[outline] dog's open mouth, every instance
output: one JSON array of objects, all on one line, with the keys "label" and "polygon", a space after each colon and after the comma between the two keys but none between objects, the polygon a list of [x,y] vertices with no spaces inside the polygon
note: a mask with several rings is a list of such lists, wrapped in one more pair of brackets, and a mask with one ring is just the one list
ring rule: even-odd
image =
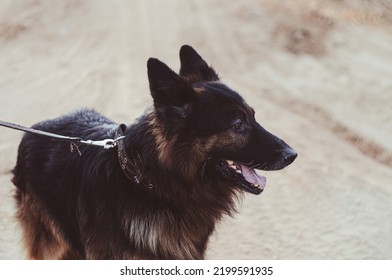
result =
[{"label": "dog's open mouth", "polygon": [[259,194],[263,191],[266,184],[266,178],[256,173],[254,169],[247,166],[241,163],[228,160],[223,160],[220,164],[221,169],[225,176],[236,181],[244,190],[253,194]]}]

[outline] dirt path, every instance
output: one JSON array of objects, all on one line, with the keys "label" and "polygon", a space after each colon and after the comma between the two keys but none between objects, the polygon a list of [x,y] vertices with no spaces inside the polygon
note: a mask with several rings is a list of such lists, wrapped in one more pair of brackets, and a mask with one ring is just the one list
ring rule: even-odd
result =
[{"label": "dirt path", "polygon": [[[299,153],[297,161],[285,171],[267,173],[267,190],[260,196],[245,195],[235,219],[226,218],[212,239],[208,253],[209,259],[392,259],[392,253],[392,93],[392,8],[388,1],[378,1],[375,5],[367,1],[274,1],[268,0],[216,1],[103,1],[22,1],[2,0],[0,7],[0,119],[28,125],[83,107],[93,107],[115,120],[131,122],[151,104],[146,73],[146,61],[151,56],[159,58],[175,69],[179,69],[178,50],[183,43],[192,45],[217,69],[225,82],[241,93],[256,110],[258,120],[268,129],[287,140]],[[12,187],[9,170],[14,166],[20,133],[0,127],[0,259],[24,258],[20,242],[20,232],[13,219]]]}]

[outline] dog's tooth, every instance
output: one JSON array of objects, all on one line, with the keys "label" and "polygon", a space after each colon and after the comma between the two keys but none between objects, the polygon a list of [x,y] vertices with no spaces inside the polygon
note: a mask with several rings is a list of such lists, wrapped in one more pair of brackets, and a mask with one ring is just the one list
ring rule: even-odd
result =
[{"label": "dog's tooth", "polygon": [[242,172],[239,168],[238,170],[237,168],[236,173],[241,174],[242,174]]},{"label": "dog's tooth", "polygon": [[227,160],[227,162],[229,165],[233,165],[235,163],[233,161],[229,160]]},{"label": "dog's tooth", "polygon": [[252,184],[252,186],[258,188],[259,186],[259,184]]},{"label": "dog's tooth", "polygon": [[232,169],[236,170],[236,167],[234,163],[230,164],[227,165]]}]

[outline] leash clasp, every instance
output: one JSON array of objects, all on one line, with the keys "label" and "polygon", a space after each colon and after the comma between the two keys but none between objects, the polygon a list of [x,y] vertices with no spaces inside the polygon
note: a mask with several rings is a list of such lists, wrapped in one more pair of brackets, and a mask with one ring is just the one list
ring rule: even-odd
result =
[{"label": "leash clasp", "polygon": [[114,148],[117,144],[116,142],[124,138],[125,138],[125,136],[121,136],[114,139],[106,139],[97,141],[89,140],[80,140],[80,143],[87,144],[85,145],[90,145],[102,147],[105,149],[107,149]]}]

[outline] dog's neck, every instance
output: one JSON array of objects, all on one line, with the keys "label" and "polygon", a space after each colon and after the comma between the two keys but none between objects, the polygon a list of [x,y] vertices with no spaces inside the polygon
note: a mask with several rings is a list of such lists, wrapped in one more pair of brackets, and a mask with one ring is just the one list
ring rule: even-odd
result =
[{"label": "dog's neck", "polygon": [[[170,185],[171,178],[176,178],[176,183],[180,182],[187,185],[191,182],[196,182],[200,179],[197,168],[193,168],[193,173],[187,172],[187,166],[175,165],[174,162],[176,157],[171,146],[175,144],[175,141],[170,141],[154,120],[154,115],[151,113],[143,116],[135,123],[127,127],[124,125],[120,125],[115,132],[115,138],[125,135],[125,138],[118,141],[118,158],[120,167],[127,178],[132,182],[162,196],[170,197],[169,190],[160,190],[159,185],[169,183]],[[152,174],[150,170],[156,170]],[[172,191],[175,192],[175,186]]]},{"label": "dog's neck", "polygon": [[181,143],[181,146],[177,145],[179,135],[175,133],[168,134],[168,130],[165,126],[159,119],[155,113],[151,113],[148,119],[151,136],[153,137],[156,151],[158,155],[158,160],[161,166],[167,170],[174,172],[179,176],[181,176],[187,181],[194,181],[200,179],[200,172],[202,167],[201,163],[206,161],[205,154],[203,153],[196,147],[194,142],[190,143]]},{"label": "dog's neck", "polygon": [[[238,196],[237,192],[225,182],[221,181],[204,173],[204,169],[209,163],[208,158],[204,159],[198,151],[201,148],[195,147],[182,147],[181,153],[177,151],[176,137],[169,137],[163,131],[162,125],[156,120],[154,115],[151,113],[143,116],[125,130],[124,149],[127,153],[128,157],[134,164],[132,171],[128,177],[131,182],[135,182],[143,188],[160,197],[176,199],[176,198],[196,200],[208,203],[209,197],[221,197],[222,201],[226,201],[231,206],[226,209],[234,209],[233,198]],[[233,190],[233,192],[227,192],[228,188]],[[136,174],[139,184],[135,181]],[[164,190],[161,186],[167,186]],[[205,191],[200,191],[202,187]]]}]

